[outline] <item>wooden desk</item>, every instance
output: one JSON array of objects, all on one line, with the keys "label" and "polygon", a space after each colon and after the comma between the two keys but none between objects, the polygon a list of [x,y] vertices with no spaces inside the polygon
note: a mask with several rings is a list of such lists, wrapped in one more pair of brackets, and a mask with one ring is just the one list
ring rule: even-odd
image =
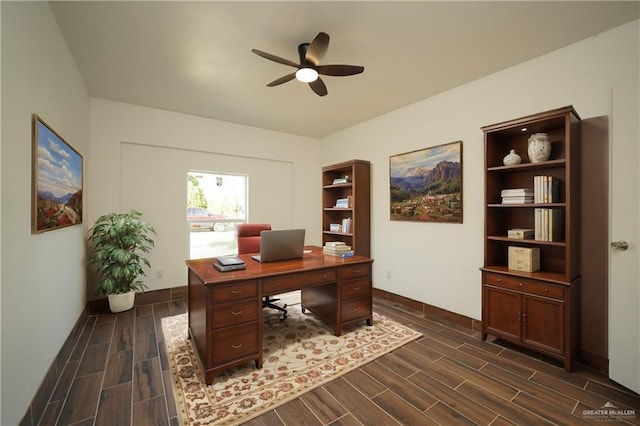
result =
[{"label": "wooden desk", "polygon": [[331,325],[336,336],[340,335],[344,325],[363,321],[372,326],[372,289],[371,266],[373,260],[367,257],[359,256],[344,259],[323,254],[320,247],[308,246],[302,259],[264,263],[258,263],[248,255],[240,255],[246,264],[246,270],[221,273],[213,268],[213,258],[186,261],[188,270],[188,316],[189,332],[205,373],[207,385],[213,383],[214,377],[222,370],[254,360],[257,368],[262,368],[262,297],[301,289],[302,311],[309,310]]}]

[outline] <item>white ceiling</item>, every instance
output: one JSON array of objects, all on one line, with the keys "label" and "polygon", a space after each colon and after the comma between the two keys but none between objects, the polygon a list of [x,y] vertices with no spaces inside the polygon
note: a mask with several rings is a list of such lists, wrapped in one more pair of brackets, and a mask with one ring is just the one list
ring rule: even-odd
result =
[{"label": "white ceiling", "polygon": [[[629,22],[639,18],[640,1],[507,2],[355,1],[282,1],[278,2],[210,1],[182,2],[148,1],[135,2],[55,1],[50,4],[91,96],[317,138],[321,138],[340,130]],[[330,93],[320,98],[305,84],[294,80],[276,87],[266,87],[267,83],[296,69],[251,54],[252,47],[298,62],[297,44],[311,41],[320,30],[332,36],[328,51],[321,64],[364,65],[365,73],[347,77],[322,77]]]}]

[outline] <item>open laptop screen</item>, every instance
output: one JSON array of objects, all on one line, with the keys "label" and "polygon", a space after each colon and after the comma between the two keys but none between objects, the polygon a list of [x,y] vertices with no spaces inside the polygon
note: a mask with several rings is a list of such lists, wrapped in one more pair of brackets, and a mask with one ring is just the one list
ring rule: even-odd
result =
[{"label": "open laptop screen", "polygon": [[262,231],[260,241],[260,255],[252,256],[255,260],[261,262],[269,262],[283,260],[302,258],[303,254],[305,234],[305,229],[288,229],[284,230],[278,230]]}]

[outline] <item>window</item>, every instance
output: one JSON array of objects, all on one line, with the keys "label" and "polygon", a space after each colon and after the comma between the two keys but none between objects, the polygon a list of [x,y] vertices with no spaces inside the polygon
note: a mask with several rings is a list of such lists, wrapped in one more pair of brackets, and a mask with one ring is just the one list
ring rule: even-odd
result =
[{"label": "window", "polygon": [[190,259],[222,256],[237,253],[236,232],[236,224],[246,222],[247,212],[247,176],[212,172],[189,171],[187,178],[187,204],[186,209],[188,228],[190,236]]}]

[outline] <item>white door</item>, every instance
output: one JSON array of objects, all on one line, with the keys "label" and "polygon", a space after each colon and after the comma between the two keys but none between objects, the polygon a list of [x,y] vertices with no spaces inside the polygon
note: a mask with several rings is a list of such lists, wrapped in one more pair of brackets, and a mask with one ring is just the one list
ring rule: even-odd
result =
[{"label": "white door", "polygon": [[612,107],[610,156],[611,160],[610,175],[610,192],[611,196],[610,213],[610,242],[628,243],[628,248],[610,248],[609,304],[609,374],[611,379],[640,394],[640,201],[640,129],[638,123],[640,119],[640,92],[637,76],[614,85]]}]

